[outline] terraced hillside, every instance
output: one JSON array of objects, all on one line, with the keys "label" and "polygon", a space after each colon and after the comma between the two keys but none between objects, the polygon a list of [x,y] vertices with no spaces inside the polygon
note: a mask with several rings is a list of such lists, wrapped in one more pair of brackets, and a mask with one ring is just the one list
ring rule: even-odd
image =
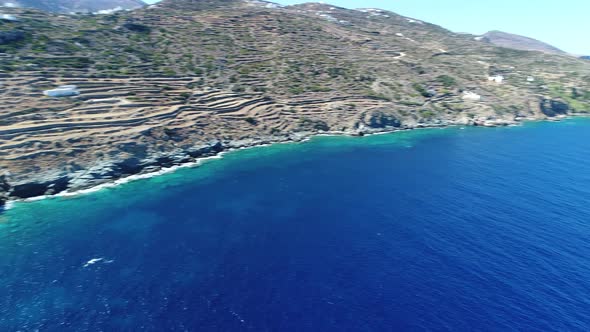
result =
[{"label": "terraced hillside", "polygon": [[[321,132],[360,134],[386,130],[455,124],[500,126],[520,121],[590,111],[590,62],[573,57],[507,49],[476,41],[474,36],[453,33],[437,26],[376,9],[350,10],[322,4],[309,4],[285,7],[259,1],[217,0],[166,0],[157,6],[107,15],[60,15],[25,9],[7,8],[3,9],[17,20],[0,20],[0,191],[6,197],[28,197],[82,188],[124,176],[187,162],[228,148],[299,139]],[[79,96],[51,98],[43,92],[61,85],[77,85]]]}]

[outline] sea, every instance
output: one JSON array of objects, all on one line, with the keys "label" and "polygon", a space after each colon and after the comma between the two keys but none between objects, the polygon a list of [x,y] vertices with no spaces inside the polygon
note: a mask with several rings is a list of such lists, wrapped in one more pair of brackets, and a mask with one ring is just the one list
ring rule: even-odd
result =
[{"label": "sea", "polygon": [[278,144],[228,153],[221,159],[207,161],[198,166],[86,194],[15,203],[0,215],[0,331],[590,331],[590,118],[579,118],[556,123],[534,122],[516,127],[491,128],[457,127],[408,131],[365,137],[316,137],[305,143]]}]

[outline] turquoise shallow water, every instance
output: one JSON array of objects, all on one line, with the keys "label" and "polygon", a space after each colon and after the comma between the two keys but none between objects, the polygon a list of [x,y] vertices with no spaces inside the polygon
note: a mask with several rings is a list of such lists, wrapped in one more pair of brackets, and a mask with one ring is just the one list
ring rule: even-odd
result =
[{"label": "turquoise shallow water", "polygon": [[530,123],[522,127],[432,129],[359,138],[319,137],[302,144],[283,144],[234,152],[201,166],[81,196],[20,203],[0,216],[0,330],[94,331],[99,330],[251,330],[260,331],[507,330],[590,330],[590,171],[590,119],[577,119],[558,123]]}]

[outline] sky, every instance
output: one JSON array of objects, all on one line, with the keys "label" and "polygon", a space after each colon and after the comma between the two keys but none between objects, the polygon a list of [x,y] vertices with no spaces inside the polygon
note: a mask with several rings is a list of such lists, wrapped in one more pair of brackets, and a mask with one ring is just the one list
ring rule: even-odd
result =
[{"label": "sky", "polygon": [[[531,37],[548,43],[565,51],[580,55],[590,55],[590,38],[586,37],[590,29],[590,0],[418,0],[331,0],[326,2],[340,7],[353,8],[377,8],[384,9],[439,25],[456,32],[466,32],[474,34],[482,34],[491,30],[499,30]],[[274,0],[278,3],[288,5],[319,0],[298,1],[290,0]],[[148,3],[154,3],[158,0],[147,0]]]}]

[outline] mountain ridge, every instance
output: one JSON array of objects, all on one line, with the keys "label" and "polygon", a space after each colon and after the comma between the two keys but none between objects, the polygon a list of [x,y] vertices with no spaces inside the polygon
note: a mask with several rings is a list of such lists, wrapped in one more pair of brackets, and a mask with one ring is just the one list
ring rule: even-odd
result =
[{"label": "mountain ridge", "polygon": [[492,30],[477,38],[479,39],[498,46],[528,51],[537,51],[554,54],[566,54],[566,52],[556,47],[549,44],[530,37],[514,34],[496,30]]}]

